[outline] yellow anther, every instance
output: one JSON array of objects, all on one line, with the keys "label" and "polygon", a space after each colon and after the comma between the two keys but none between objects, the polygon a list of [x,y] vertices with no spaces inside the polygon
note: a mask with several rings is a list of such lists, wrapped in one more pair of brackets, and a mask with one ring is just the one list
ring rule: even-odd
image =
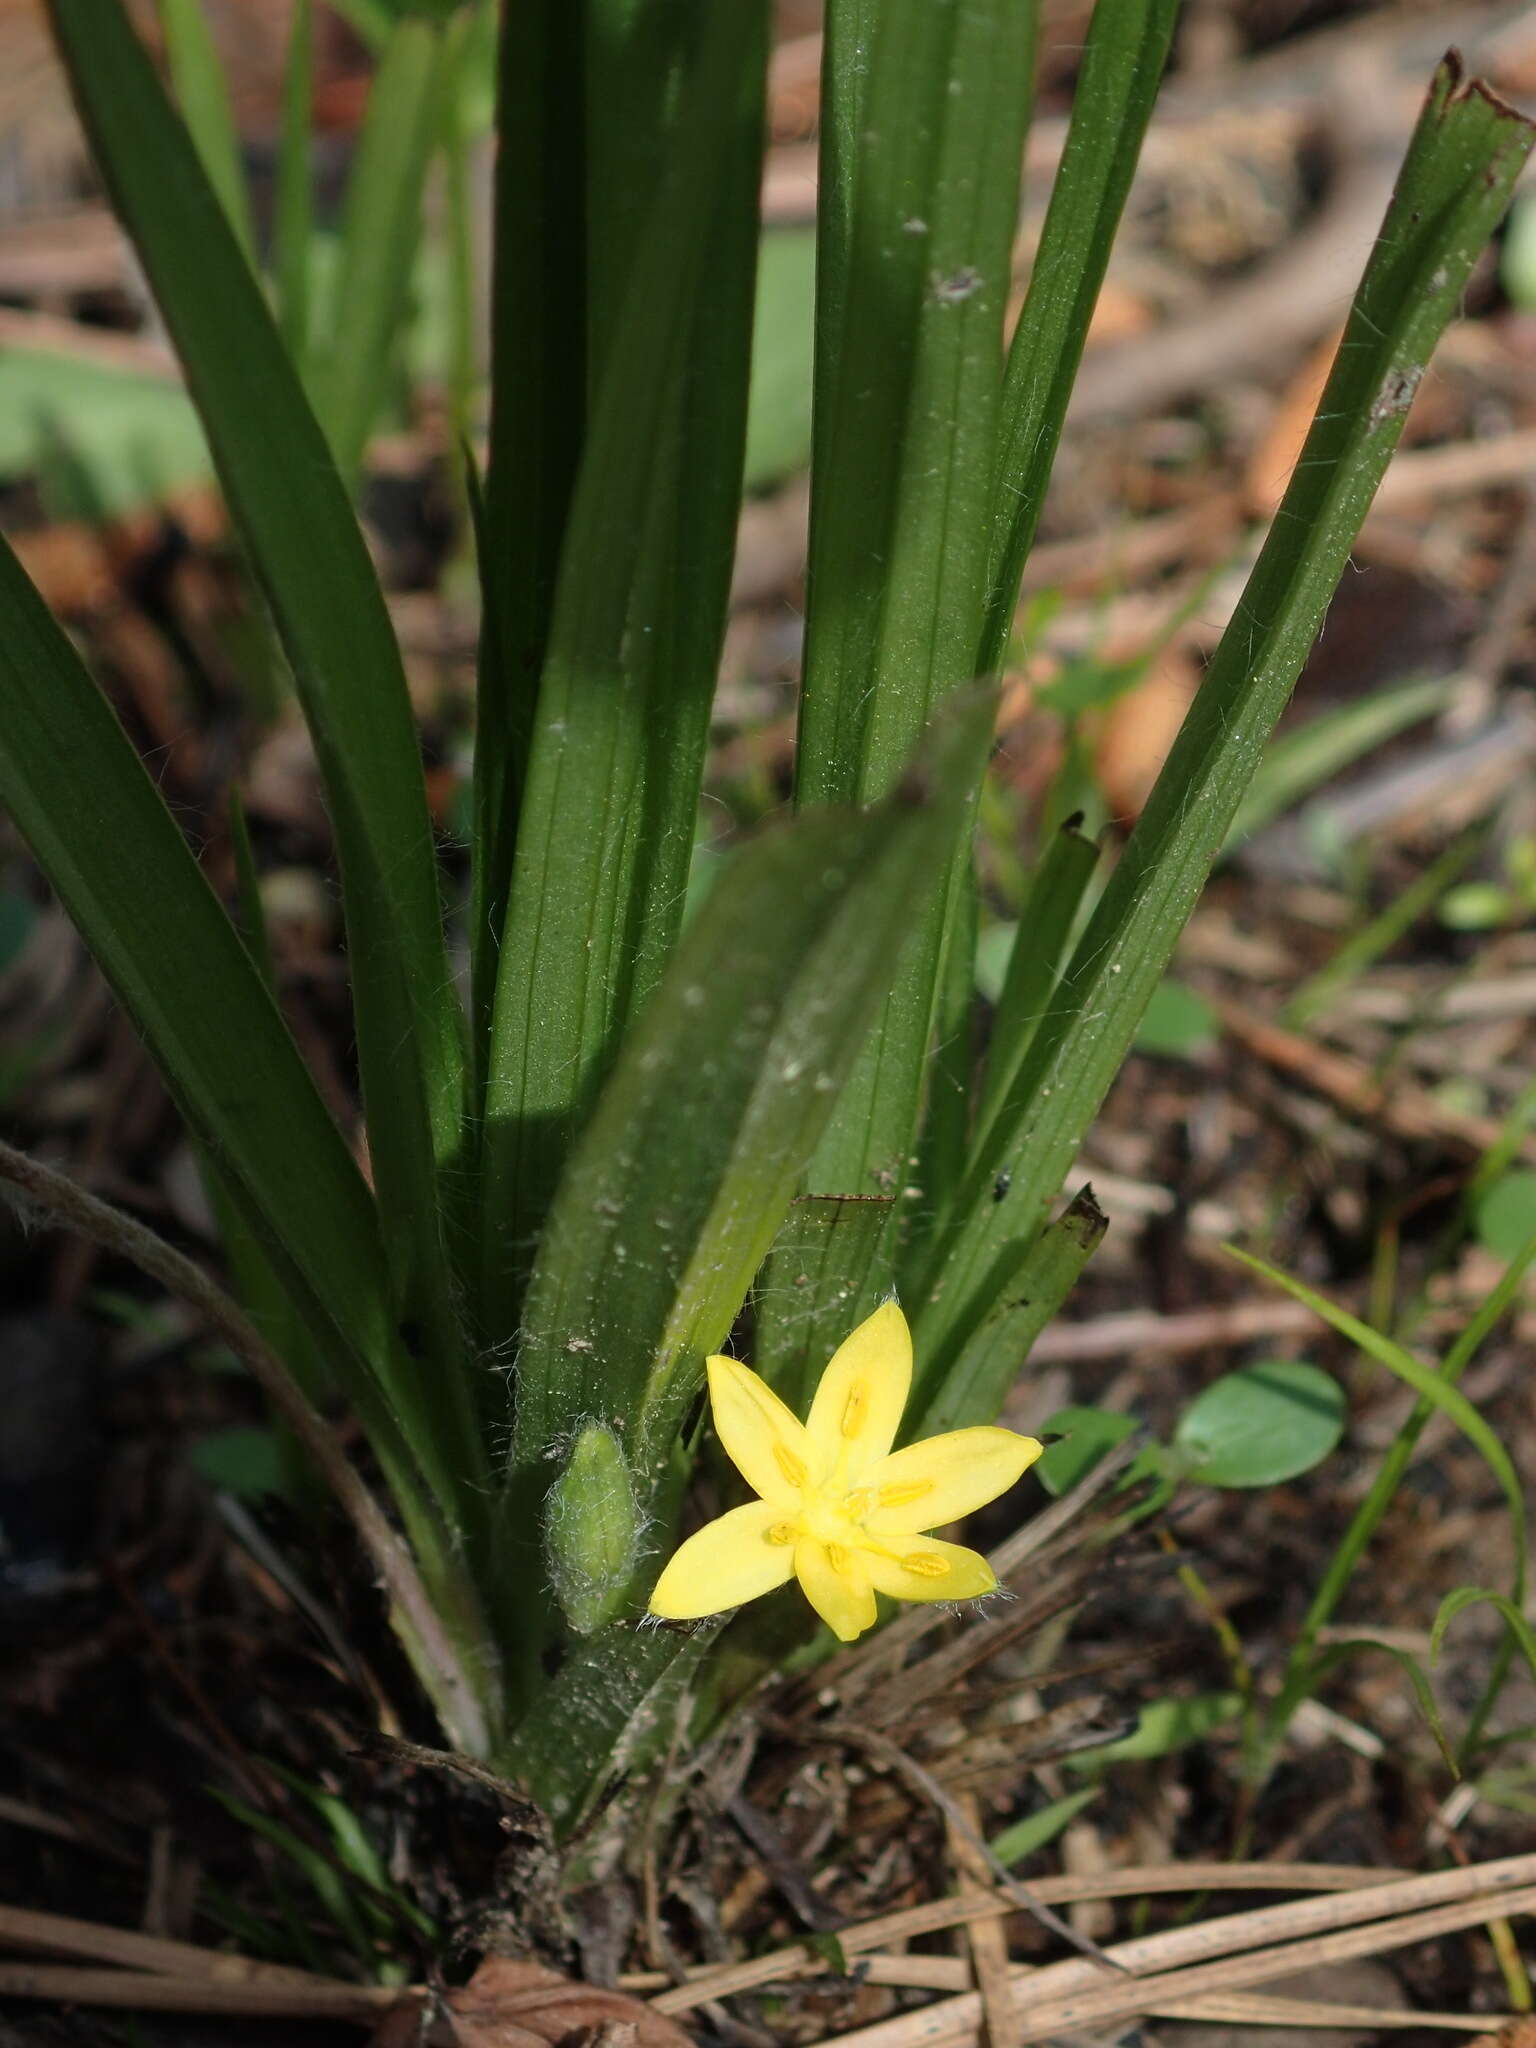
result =
[{"label": "yellow anther", "polygon": [[768,1543],[779,1546],[787,1545],[795,1540],[797,1532],[796,1525],[788,1520],[771,1524],[765,1533],[765,1539]]},{"label": "yellow anther", "polygon": [[898,1507],[915,1501],[934,1490],[934,1481],[927,1478],[916,1478],[908,1480],[893,1482],[880,1487],[878,1494],[879,1505],[883,1507]]},{"label": "yellow anther", "polygon": [[772,1447],[773,1457],[781,1472],[789,1484],[796,1487],[803,1486],[806,1476],[806,1466],[783,1442],[775,1441]]},{"label": "yellow anther", "polygon": [[932,1552],[914,1552],[901,1559],[904,1569],[920,1577],[935,1579],[948,1575],[950,1566],[942,1556]]},{"label": "yellow anther", "polygon": [[839,1574],[847,1574],[850,1562],[848,1550],[840,1544],[832,1543],[827,1545],[827,1558],[832,1570]]},{"label": "yellow anther", "polygon": [[869,1407],[869,1393],[867,1383],[860,1381],[854,1383],[848,1394],[841,1422],[841,1434],[846,1438],[852,1438],[859,1433],[863,1425]]}]

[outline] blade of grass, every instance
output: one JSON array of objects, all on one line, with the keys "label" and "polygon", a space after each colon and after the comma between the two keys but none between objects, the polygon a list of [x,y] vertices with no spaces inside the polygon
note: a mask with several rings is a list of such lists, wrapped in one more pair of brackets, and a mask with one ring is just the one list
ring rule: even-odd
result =
[{"label": "blade of grass", "polygon": [[572,1139],[581,1128],[622,1032],[657,981],[681,923],[705,747],[727,604],[743,455],[755,254],[765,36],[762,9],[755,4],[709,12],[665,176],[648,221],[586,448],[569,526],[520,812],[517,852],[501,946],[486,1087],[483,1156],[482,1318],[495,1339],[515,1330],[530,1253]]},{"label": "blade of grass", "polygon": [[908,1441],[993,1420],[1024,1366],[1035,1337],[1055,1316],[1109,1227],[1089,1188],[1083,1188],[1059,1218],[1046,1227],[1027,1254],[994,1312],[982,1323],[941,1381],[920,1354],[910,1409],[913,1424],[902,1433]]},{"label": "blade of grass", "polygon": [[529,0],[503,11],[499,58],[491,304],[491,404],[488,469],[478,536],[483,599],[474,772],[474,864],[472,912],[472,1039],[478,1097],[484,1081],[496,979],[538,683],[546,655],[559,564],[586,424],[587,394],[583,13],[566,0]]},{"label": "blade of grass", "polygon": [[53,24],[95,155],[137,249],[182,361],[233,513],[271,604],[315,740],[342,871],[355,1020],[372,1164],[400,1316],[429,1354],[410,1402],[413,1430],[429,1433],[471,1497],[484,1470],[447,1270],[438,1171],[450,1189],[462,1129],[462,1024],[447,962],[422,769],[399,652],[355,517],[265,302],[119,0],[52,0]]},{"label": "blade of grass", "polygon": [[1457,1383],[1483,1341],[1510,1306],[1536,1253],[1535,1235],[1523,1247],[1435,1371],[1425,1366],[1401,1345],[1364,1324],[1331,1301],[1236,1247],[1228,1247],[1230,1254],[1305,1303],[1361,1349],[1409,1382],[1421,1397],[1399,1432],[1329,1562],[1324,1577],[1298,1630],[1287,1663],[1283,1684],[1268,1712],[1254,1755],[1254,1771],[1260,1779],[1267,1775],[1290,1720],[1311,1689],[1318,1641],[1402,1482],[1423,1427],[1436,1408],[1444,1412],[1474,1441],[1499,1479],[1509,1505],[1516,1542],[1516,1597],[1523,1600],[1526,1566],[1525,1508],[1521,1487],[1505,1452],[1477,1412],[1457,1390]]},{"label": "blade of grass", "polygon": [[1013,624],[1023,566],[1033,541],[1086,336],[1169,50],[1179,0],[1102,0],[1095,6],[1076,86],[1068,138],[1052,193],[1024,304],[1009,352],[1002,406],[990,578],[976,667],[989,674],[1000,666]]},{"label": "blade of grass", "polygon": [[1049,1007],[1073,927],[1100,854],[1100,847],[1076,830],[1080,819],[1070,819],[1054,834],[1031,881],[1021,912],[992,1025],[976,1123],[976,1151],[983,1159],[997,1150],[989,1127],[1016,1080],[1032,1038]]},{"label": "blade of grass", "polygon": [[1282,1025],[1292,1030],[1301,1029],[1329,1005],[1347,985],[1389,951],[1424,916],[1432,910],[1450,886],[1483,849],[1489,834],[1485,822],[1460,835],[1446,850],[1378,913],[1349,934],[1326,963],[1292,992],[1279,1014]]},{"label": "blade of grass", "polygon": [[1329,779],[1407,729],[1436,715],[1454,699],[1458,678],[1445,676],[1403,683],[1358,702],[1337,706],[1312,718],[1294,732],[1279,737],[1271,744],[1229,827],[1225,850],[1231,852],[1243,841],[1289,811]]},{"label": "blade of grass", "polygon": [[223,68],[199,0],[158,0],[159,19],[174,93],[189,134],[227,220],[248,262],[254,262],[254,230],[241,150]]},{"label": "blade of grass", "polygon": [[[1532,142],[1531,126],[1446,62],[1436,74],[1306,448],[1244,594],[1145,810],[1077,948],[1056,1007],[1037,1032],[993,1125],[996,1150],[977,1163],[929,1272],[919,1338],[942,1372],[986,1313],[1072,1163],[1082,1136],[1121,1063],[1295,680],[1396,439],[1424,364],[1505,204]],[[992,1199],[998,1172],[1011,1176],[1006,1200]]]},{"label": "blade of grass", "polygon": [[314,227],[312,144],[313,114],[313,29],[310,0],[295,0],[284,72],[277,164],[272,263],[282,336],[296,365],[306,367],[310,342],[310,266]]},{"label": "blade of grass", "polygon": [[[819,262],[808,628],[797,762],[798,802],[871,802],[889,790],[939,694],[973,674],[985,590],[1002,337],[1021,156],[1030,105],[1037,8],[1008,0],[949,10],[910,0],[871,10],[860,0],[836,0],[829,12],[823,174],[831,199]],[[945,892],[915,932],[886,1011],[840,1102],[810,1175],[816,1192],[884,1192],[907,1180],[942,978],[945,932],[967,878],[955,849]]]},{"label": "blade of grass", "polygon": [[413,265],[422,230],[422,208],[428,164],[442,133],[445,88],[451,76],[455,32],[421,18],[405,17],[390,33],[373,79],[347,188],[338,272],[331,298],[331,332],[315,373],[320,409],[343,481],[354,488],[368,437],[383,407],[410,290]]}]

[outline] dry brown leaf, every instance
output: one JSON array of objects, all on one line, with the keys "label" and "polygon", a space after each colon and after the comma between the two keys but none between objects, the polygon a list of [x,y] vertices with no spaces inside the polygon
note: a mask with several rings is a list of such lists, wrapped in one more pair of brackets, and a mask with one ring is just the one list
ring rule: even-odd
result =
[{"label": "dry brown leaf", "polygon": [[626,1993],[581,1984],[535,1962],[492,1956],[482,1963],[468,1985],[449,1991],[423,2032],[420,2008],[403,2008],[388,2016],[373,2036],[371,2048],[415,2048],[419,2042],[434,2048],[692,2048],[691,2038],[673,2022]]},{"label": "dry brown leaf", "polygon": [[1309,431],[1343,332],[1337,329],[1326,336],[1290,380],[1263,435],[1246,464],[1243,487],[1244,507],[1256,519],[1269,519],[1279,505]]},{"label": "dry brown leaf", "polygon": [[1128,824],[1137,819],[1198,687],[1198,672],[1190,655],[1170,647],[1151,665],[1144,677],[1109,707],[1102,720],[1096,750],[1096,765],[1101,788],[1117,822]]}]

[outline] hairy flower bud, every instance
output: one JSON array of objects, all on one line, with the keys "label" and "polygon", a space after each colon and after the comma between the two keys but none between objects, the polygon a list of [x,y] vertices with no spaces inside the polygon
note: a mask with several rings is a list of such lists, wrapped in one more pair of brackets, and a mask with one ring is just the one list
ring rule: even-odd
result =
[{"label": "hairy flower bud", "polygon": [[636,1562],[640,1521],[630,1475],[619,1440],[605,1424],[594,1422],[583,1427],[563,1471],[550,1489],[545,1506],[545,1553],[551,1581],[566,1618],[578,1634],[592,1634],[614,1615],[621,1603]]}]

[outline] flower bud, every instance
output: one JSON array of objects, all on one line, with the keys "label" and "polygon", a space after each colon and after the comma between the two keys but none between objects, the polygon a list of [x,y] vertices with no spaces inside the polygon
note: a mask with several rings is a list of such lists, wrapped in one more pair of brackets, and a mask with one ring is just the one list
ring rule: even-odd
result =
[{"label": "flower bud", "polygon": [[545,1554],[551,1582],[566,1618],[578,1634],[592,1634],[612,1617],[621,1605],[638,1556],[639,1517],[631,1479],[619,1441],[607,1426],[593,1421],[582,1428],[565,1467],[547,1495],[545,1510]]}]

